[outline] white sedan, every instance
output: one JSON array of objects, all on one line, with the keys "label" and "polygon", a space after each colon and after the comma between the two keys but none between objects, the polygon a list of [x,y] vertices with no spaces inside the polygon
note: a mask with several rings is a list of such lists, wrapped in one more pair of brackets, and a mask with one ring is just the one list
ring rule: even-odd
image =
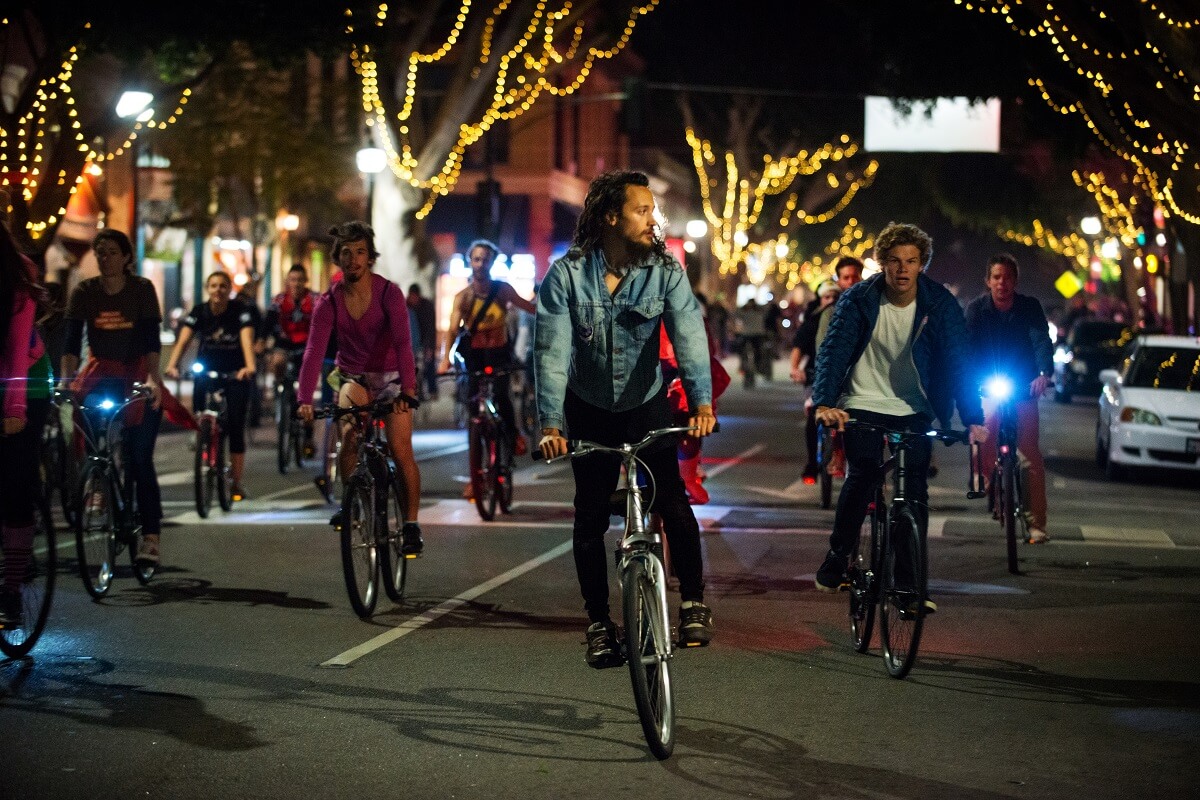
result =
[{"label": "white sedan", "polygon": [[1099,374],[1103,387],[1099,400],[1099,415],[1096,431],[1096,460],[1110,478],[1121,478],[1130,468],[1151,467],[1200,471],[1200,338],[1176,336],[1145,336],[1140,339],[1122,370],[1106,370]]}]

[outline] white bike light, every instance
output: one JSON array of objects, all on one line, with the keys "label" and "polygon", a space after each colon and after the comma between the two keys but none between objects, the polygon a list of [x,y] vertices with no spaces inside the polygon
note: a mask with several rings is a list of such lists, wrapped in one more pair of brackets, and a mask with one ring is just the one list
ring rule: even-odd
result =
[{"label": "white bike light", "polygon": [[997,401],[1003,402],[1011,397],[1013,393],[1013,383],[1009,377],[1002,375],[994,375],[985,382],[985,392],[987,396]]}]

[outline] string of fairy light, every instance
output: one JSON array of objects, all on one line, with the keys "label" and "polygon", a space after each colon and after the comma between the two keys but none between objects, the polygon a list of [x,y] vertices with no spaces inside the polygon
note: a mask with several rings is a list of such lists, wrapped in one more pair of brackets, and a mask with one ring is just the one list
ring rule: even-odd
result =
[{"label": "string of fairy light", "polygon": [[[1194,224],[1200,224],[1200,203],[1194,190],[1200,183],[1200,162],[1196,159],[1191,143],[1156,130],[1151,115],[1135,110],[1138,97],[1156,96],[1167,104],[1178,105],[1173,92],[1189,96],[1193,103],[1200,102],[1200,85],[1190,78],[1186,71],[1171,64],[1164,50],[1149,40],[1128,50],[1109,51],[1085,40],[1057,13],[1054,1],[1032,2],[996,0],[954,0],[955,4],[982,14],[1000,15],[1016,34],[1031,39],[1040,37],[1049,42],[1064,63],[1095,89],[1108,122],[1123,141],[1117,142],[1103,132],[1095,117],[1078,102],[1058,102],[1053,98],[1045,80],[1032,76],[1028,82],[1052,109],[1064,115],[1077,114],[1104,146],[1130,164],[1141,178],[1144,187],[1166,212]],[[1126,92],[1130,97],[1119,97],[1120,89],[1105,65],[1137,59],[1154,63],[1162,74],[1151,87],[1137,86],[1137,92]],[[1200,19],[1175,18],[1152,0],[1139,0],[1160,22],[1172,29],[1188,31],[1200,25]],[[1103,10],[1088,6],[1102,24],[1117,25]],[[1147,156],[1165,157],[1165,166],[1157,170],[1146,163]],[[1033,20],[1024,26],[1015,21],[1019,10],[1032,15]],[[1187,183],[1186,200],[1180,201],[1178,186]]]},{"label": "string of fairy light", "polygon": [[[1142,195],[1137,191],[1138,181],[1136,176],[1123,194],[1120,188],[1111,185],[1102,172],[1084,172],[1076,170],[1071,173],[1075,183],[1091,195],[1099,213],[1097,217],[1106,233],[1117,240],[1130,251],[1130,262],[1138,270],[1146,263],[1149,272],[1155,272],[1154,260],[1146,257],[1143,246],[1147,233],[1137,221],[1139,215],[1138,208]],[[1088,270],[1093,259],[1101,256],[1103,249],[1099,240],[1073,233],[1058,236],[1040,220],[1036,219],[1032,222],[1033,234],[1011,230],[998,231],[1001,238],[1049,251],[1068,259],[1079,269]]]},{"label": "string of fairy light", "polygon": [[[41,219],[28,219],[25,224],[31,238],[37,240],[60,221],[70,200],[83,182],[85,172],[99,173],[100,165],[126,153],[143,129],[163,129],[179,120],[191,95],[190,89],[183,90],[173,112],[164,120],[156,120],[153,106],[144,110],[132,127],[124,142],[112,150],[97,150],[86,140],[71,86],[83,45],[78,44],[69,48],[56,73],[41,80],[29,108],[9,130],[0,125],[0,186],[6,190],[14,189],[28,207],[48,185],[55,187],[69,187],[58,209]],[[74,146],[84,155],[84,170],[75,176],[62,169],[53,175],[44,174],[44,170],[50,149],[55,146]],[[10,19],[0,19],[0,30],[10,24]],[[60,121],[64,110],[68,124],[64,127]],[[12,214],[11,200],[6,212]],[[84,29],[90,31],[90,24],[85,24]]]},{"label": "string of fairy light", "polygon": [[752,243],[747,248],[750,255],[763,261],[764,276],[773,273],[775,280],[790,291],[802,284],[814,291],[822,282],[834,277],[833,265],[845,254],[861,260],[865,259],[875,247],[875,236],[866,232],[856,217],[850,217],[842,227],[840,233],[818,252],[810,255],[802,255],[782,234],[772,242]]},{"label": "string of fairy light", "polygon": [[[778,272],[777,264],[784,260],[774,256],[788,247],[785,232],[766,242],[751,242],[750,235],[758,223],[769,198],[786,195],[779,219],[779,227],[825,223],[840,214],[860,191],[874,182],[879,163],[872,159],[858,176],[850,172],[841,178],[831,170],[825,176],[830,189],[845,187],[839,199],[826,211],[814,215],[799,207],[799,192],[789,191],[797,179],[815,174],[857,154],[860,148],[848,135],[842,135],[837,143],[829,142],[810,152],[804,148],[794,155],[777,158],[764,154],[760,168],[742,175],[734,152],[726,151],[719,157],[712,144],[689,127],[685,130],[700,188],[702,211],[711,229],[710,245],[713,255],[718,259],[720,275],[735,274],[748,259],[764,259]],[[799,279],[800,264],[787,262],[787,282],[794,286]],[[714,192],[724,181],[724,197],[714,202]]]},{"label": "string of fairy light", "polygon": [[[379,64],[369,44],[353,46],[350,59],[362,83],[362,104],[366,119],[387,155],[388,165],[398,179],[426,192],[426,199],[416,216],[426,218],[439,197],[449,194],[457,184],[463,165],[465,151],[499,121],[513,119],[527,112],[543,94],[562,98],[580,90],[597,62],[612,59],[625,48],[639,19],[654,10],[659,0],[633,6],[615,43],[607,49],[592,47],[581,53],[585,22],[571,19],[577,10],[570,0],[565,0],[553,10],[546,0],[537,3],[516,44],[498,56],[494,48],[494,34],[497,22],[510,8],[511,0],[501,0],[491,7],[485,22],[476,73],[497,57],[497,71],[491,99],[476,121],[460,125],[457,139],[440,164],[422,163],[411,144],[409,123],[415,106],[421,67],[446,59],[458,44],[472,9],[481,5],[475,0],[462,0],[450,31],[440,44],[429,53],[413,52],[408,58],[403,102],[394,117],[389,114],[379,87]],[[577,73],[564,85],[555,85],[556,67],[576,61]],[[388,17],[388,4],[378,4],[372,23],[381,27]],[[391,124],[394,120],[398,137],[393,138]],[[352,36],[355,28],[351,22],[346,29]]]}]

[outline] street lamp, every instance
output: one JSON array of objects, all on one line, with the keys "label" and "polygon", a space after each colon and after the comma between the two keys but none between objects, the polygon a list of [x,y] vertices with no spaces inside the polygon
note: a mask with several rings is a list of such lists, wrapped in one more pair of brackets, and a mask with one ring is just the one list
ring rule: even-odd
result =
[{"label": "street lamp", "polygon": [[[130,147],[131,167],[131,196],[132,200],[131,227],[134,234],[136,253],[136,265],[140,274],[145,251],[145,241],[139,221],[139,166],[140,148],[135,134],[131,139]],[[153,117],[153,110],[150,106],[154,100],[153,93],[137,90],[130,90],[122,93],[115,107],[115,114],[122,119],[136,118],[137,122],[145,122]]]},{"label": "street lamp", "polygon": [[1080,220],[1080,228],[1083,233],[1088,236],[1096,236],[1102,231],[1102,224],[1099,218],[1095,216],[1088,216]]},{"label": "street lamp", "polygon": [[356,163],[358,170],[366,176],[367,181],[366,196],[366,220],[368,224],[372,224],[373,199],[375,175],[383,171],[387,165],[387,156],[385,151],[376,147],[364,147],[356,152]]}]

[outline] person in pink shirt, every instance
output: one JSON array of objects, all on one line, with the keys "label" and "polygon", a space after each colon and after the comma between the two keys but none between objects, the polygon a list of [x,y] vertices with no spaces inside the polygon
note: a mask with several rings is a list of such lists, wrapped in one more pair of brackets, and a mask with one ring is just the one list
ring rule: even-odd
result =
[{"label": "person in pink shirt", "polygon": [[[388,445],[405,487],[402,551],[407,555],[418,555],[424,547],[417,519],[420,499],[420,477],[412,447],[413,416],[408,401],[416,395],[417,380],[405,294],[398,286],[371,271],[377,258],[372,227],[360,221],[351,221],[331,229],[333,260],[341,267],[343,279],[317,299],[299,377],[299,416],[306,421],[313,420],[313,398],[330,335],[336,330],[337,348],[336,365],[328,380],[338,390],[338,406],[360,405],[384,398],[394,399],[394,408],[384,421]],[[357,444],[353,436],[353,425],[343,424],[339,468],[344,481],[352,474],[357,460]],[[330,521],[337,529],[342,523],[340,511]]]},{"label": "person in pink shirt", "polygon": [[34,327],[38,301],[43,289],[36,283],[34,265],[19,252],[7,229],[0,225],[0,418],[0,539],[3,549],[3,573],[0,588],[0,628],[19,628],[22,623],[21,587],[33,558],[35,504],[42,495],[39,464],[42,429],[49,409],[50,364],[44,346]]}]

